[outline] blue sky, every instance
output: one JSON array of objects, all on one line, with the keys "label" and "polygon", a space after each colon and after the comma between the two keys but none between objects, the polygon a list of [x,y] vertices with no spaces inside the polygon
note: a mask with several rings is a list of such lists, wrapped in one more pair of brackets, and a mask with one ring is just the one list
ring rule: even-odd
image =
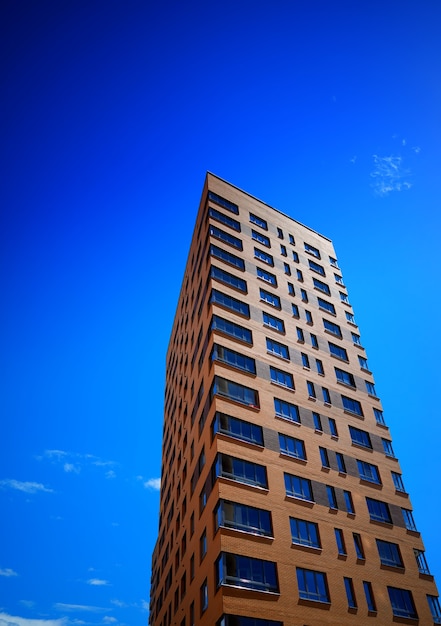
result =
[{"label": "blue sky", "polygon": [[150,559],[157,532],[165,353],[205,173],[208,169],[333,239],[338,255],[415,512],[426,546],[428,563],[434,575],[441,575],[441,550],[437,530],[440,508],[438,468],[438,376],[440,292],[438,288],[441,184],[440,6],[433,2],[265,2],[161,3],[131,0],[4,1],[0,7],[1,98],[0,333],[0,407],[3,432],[0,441],[0,626],[144,625],[148,618]]}]

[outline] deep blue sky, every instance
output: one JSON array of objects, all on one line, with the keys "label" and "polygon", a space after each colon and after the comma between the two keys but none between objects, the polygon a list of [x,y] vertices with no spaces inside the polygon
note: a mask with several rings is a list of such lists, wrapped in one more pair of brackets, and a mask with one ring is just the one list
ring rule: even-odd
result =
[{"label": "deep blue sky", "polygon": [[165,353],[205,172],[211,171],[333,239],[394,440],[433,574],[441,576],[438,407],[440,336],[439,248],[441,185],[440,5],[430,0],[418,2],[370,1],[180,2],[3,0],[0,9],[1,88],[0,357],[0,407],[3,430],[0,445],[0,626],[146,625],[151,553],[157,530]]}]

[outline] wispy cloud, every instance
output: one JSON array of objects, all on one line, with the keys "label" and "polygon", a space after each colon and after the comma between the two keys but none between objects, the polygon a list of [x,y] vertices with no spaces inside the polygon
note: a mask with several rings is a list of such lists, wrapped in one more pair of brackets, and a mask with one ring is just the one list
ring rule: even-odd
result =
[{"label": "wispy cloud", "polygon": [[409,179],[410,175],[410,171],[405,168],[403,164],[403,160],[401,156],[385,156],[373,155],[374,168],[370,175],[373,179],[372,186],[375,194],[381,196],[386,196],[393,192],[398,192],[409,189],[412,185]]},{"label": "wispy cloud", "polygon": [[127,607],[127,604],[124,602],[118,599],[113,599],[109,602],[113,605],[119,608],[122,608]]},{"label": "wispy cloud", "polygon": [[16,490],[30,494],[34,494],[38,492],[54,493],[54,490],[48,487],[41,483],[26,481],[20,481],[13,479],[4,479],[0,481],[0,488],[8,489],[12,489]]},{"label": "wispy cloud", "polygon": [[18,573],[13,570],[14,569],[8,568],[0,568],[0,576],[7,577],[14,577],[18,576]]},{"label": "wispy cloud", "polygon": [[53,464],[62,466],[64,472],[72,474],[78,474],[83,470],[89,467],[94,467],[108,469],[105,475],[108,479],[116,476],[115,470],[110,469],[118,464],[109,460],[105,460],[95,455],[89,454],[85,454],[74,452],[55,449],[47,449],[43,454],[36,457],[40,462],[46,460]]},{"label": "wispy cloud", "polygon": [[159,490],[160,490],[161,482],[160,478],[151,478],[144,481],[143,482],[143,486],[148,489]]},{"label": "wispy cloud", "polygon": [[106,586],[110,585],[109,581],[102,579],[94,578],[93,578],[86,580],[87,584],[94,586]]},{"label": "wispy cloud", "polygon": [[25,618],[17,616],[13,616],[2,612],[0,615],[0,626],[67,626],[67,618],[55,619],[33,619]]},{"label": "wispy cloud", "polygon": [[106,624],[113,624],[117,622],[117,620],[115,617],[111,616],[104,616],[102,621]]},{"label": "wispy cloud", "polygon": [[96,613],[109,611],[109,608],[101,607],[90,605],[86,605],[63,603],[56,603],[53,605],[55,610],[71,612],[72,611],[79,611]]}]

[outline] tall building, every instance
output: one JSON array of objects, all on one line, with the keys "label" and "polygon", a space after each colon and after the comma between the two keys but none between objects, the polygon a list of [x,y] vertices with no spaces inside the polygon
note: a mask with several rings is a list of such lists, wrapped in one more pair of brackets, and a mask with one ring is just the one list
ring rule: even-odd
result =
[{"label": "tall building", "polygon": [[159,532],[152,560],[150,619],[151,626],[315,626],[319,624],[441,624],[441,614],[437,590],[426,561],[423,543],[413,518],[412,508],[375,386],[342,273],[331,240],[215,176],[208,173],[204,186],[167,355]]}]

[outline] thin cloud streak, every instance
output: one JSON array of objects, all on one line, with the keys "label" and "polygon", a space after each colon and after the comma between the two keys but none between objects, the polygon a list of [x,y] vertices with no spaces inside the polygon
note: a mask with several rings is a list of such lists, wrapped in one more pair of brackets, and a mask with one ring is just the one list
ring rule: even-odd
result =
[{"label": "thin cloud streak", "polygon": [[54,619],[32,619],[15,616],[5,613],[0,613],[0,626],[67,626],[68,622],[66,618]]},{"label": "thin cloud streak", "polygon": [[8,568],[0,568],[0,576],[7,577],[14,577],[18,576],[18,573],[13,570],[14,569]]},{"label": "thin cloud streak", "polygon": [[386,156],[382,157],[377,155],[373,155],[374,169],[370,175],[373,179],[372,186],[374,193],[379,196],[386,196],[395,191],[397,192],[409,189],[412,185],[407,179],[410,174],[409,170],[405,169],[403,165],[403,160],[401,156]]},{"label": "thin cloud streak", "polygon": [[102,612],[106,612],[110,610],[108,607],[101,607],[90,605],[86,605],[63,603],[56,603],[52,606],[57,610],[64,611],[79,611],[97,613]]},{"label": "thin cloud streak", "polygon": [[110,585],[109,581],[103,579],[93,578],[88,580],[87,579],[87,584],[94,586],[108,586]]},{"label": "thin cloud streak", "polygon": [[0,481],[0,488],[7,488],[17,490],[25,493],[32,494],[39,492],[54,493],[54,490],[40,483],[29,481],[20,481],[13,479],[4,479]]}]

